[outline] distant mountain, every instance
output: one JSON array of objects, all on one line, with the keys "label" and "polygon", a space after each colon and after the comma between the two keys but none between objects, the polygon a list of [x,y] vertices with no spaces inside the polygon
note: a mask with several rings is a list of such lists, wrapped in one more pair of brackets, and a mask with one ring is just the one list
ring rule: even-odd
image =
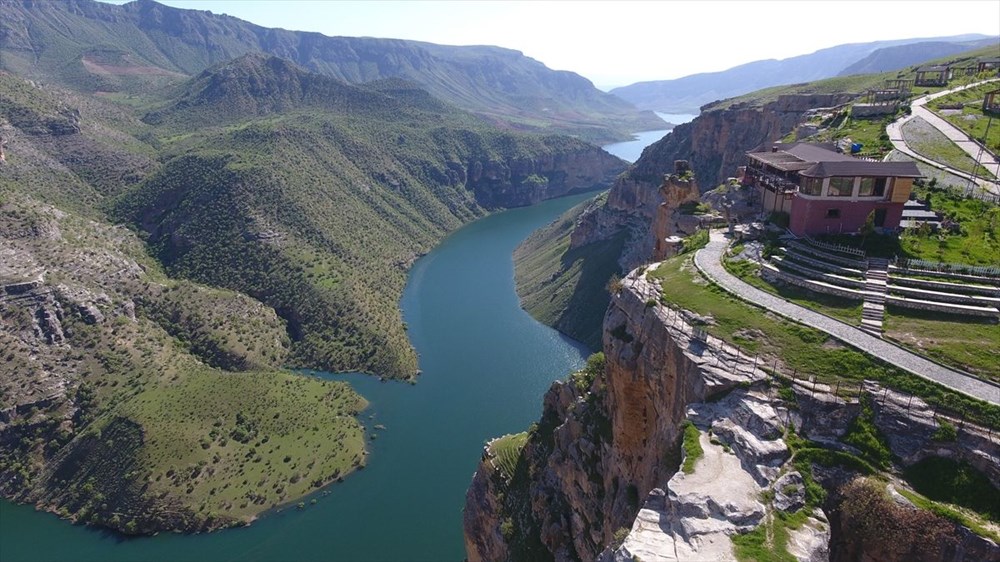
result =
[{"label": "distant mountain", "polygon": [[929,41],[879,49],[864,58],[842,70],[837,76],[878,73],[901,69],[927,60],[934,59],[994,45],[1000,50],[1000,38],[994,37],[975,41],[957,42]]},{"label": "distant mountain", "polygon": [[164,84],[176,83],[211,66],[250,52],[261,52],[288,59],[312,71],[355,84],[388,78],[404,78],[418,83],[436,97],[492,120],[496,124],[526,130],[567,133],[598,141],[629,138],[631,132],[662,127],[662,121],[650,112],[641,112],[619,98],[596,89],[590,81],[574,73],[553,70],[517,51],[489,46],[444,46],[405,40],[324,36],[320,34],[266,28],[229,16],[168,7],[149,0],[140,0],[119,6],[88,0],[33,2],[29,0],[0,0],[0,66],[17,74],[57,82],[85,91],[132,92],[153,89]]},{"label": "distant mountain", "polygon": [[[625,99],[641,109],[681,113],[697,113],[701,106],[710,102],[740,95],[772,86],[812,81],[839,75],[842,71],[881,49],[911,44],[928,42],[966,44],[992,38],[982,35],[962,35],[958,36],[929,39],[920,38],[839,45],[812,53],[780,60],[763,60],[740,65],[724,71],[696,74],[672,80],[642,82],[611,90],[611,93]],[[936,55],[926,56],[922,54],[917,60],[925,60]],[[971,50],[977,46],[966,46],[964,50]],[[944,51],[940,56],[952,54]]]}]

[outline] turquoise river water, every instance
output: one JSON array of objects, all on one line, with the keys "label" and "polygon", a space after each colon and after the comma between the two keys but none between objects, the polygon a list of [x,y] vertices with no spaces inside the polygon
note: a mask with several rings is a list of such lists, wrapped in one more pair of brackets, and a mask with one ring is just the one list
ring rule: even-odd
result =
[{"label": "turquoise river water", "polygon": [[[461,526],[464,495],[488,438],[523,430],[540,416],[542,396],[552,381],[563,377],[580,366],[590,351],[534,320],[520,308],[514,288],[512,252],[520,241],[593,193],[546,201],[538,205],[497,213],[459,229],[414,265],[400,305],[424,373],[417,385],[379,381],[366,375],[316,375],[348,380],[372,403],[361,419],[375,434],[367,467],[317,497],[317,504],[269,513],[249,527],[201,535],[162,534],[158,536],[127,539],[114,534],[70,524],[32,508],[0,501],[0,562],[67,560],[82,561],[234,561],[238,560],[457,561],[465,558]],[[667,131],[640,132],[635,140],[605,147],[611,152],[633,162],[646,145],[662,137]]]}]

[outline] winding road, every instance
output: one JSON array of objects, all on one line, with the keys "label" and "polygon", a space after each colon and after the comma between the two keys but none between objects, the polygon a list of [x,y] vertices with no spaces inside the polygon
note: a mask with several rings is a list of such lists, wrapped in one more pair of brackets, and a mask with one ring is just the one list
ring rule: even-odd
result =
[{"label": "winding road", "polygon": [[725,290],[744,300],[803,324],[822,331],[860,350],[916,375],[972,397],[1000,406],[1000,387],[962,372],[948,368],[879,338],[870,335],[857,328],[790,302],[752,286],[726,271],[722,264],[722,259],[729,242],[722,231],[711,231],[709,244],[696,252],[694,260],[698,269],[712,281]]},{"label": "winding road", "polygon": [[915,159],[971,181],[975,180],[978,185],[993,194],[1000,194],[1000,183],[980,177],[973,178],[971,174],[950,167],[943,163],[935,161],[920,154],[908,146],[902,134],[902,125],[918,116],[942,133],[957,146],[969,155],[973,160],[977,160],[982,167],[992,173],[994,177],[1000,178],[1000,159],[990,151],[984,149],[967,134],[925,107],[928,102],[946,95],[983,84],[1000,81],[1000,78],[978,82],[928,95],[916,99],[912,102],[910,115],[906,115],[888,125],[886,131],[895,149]]}]

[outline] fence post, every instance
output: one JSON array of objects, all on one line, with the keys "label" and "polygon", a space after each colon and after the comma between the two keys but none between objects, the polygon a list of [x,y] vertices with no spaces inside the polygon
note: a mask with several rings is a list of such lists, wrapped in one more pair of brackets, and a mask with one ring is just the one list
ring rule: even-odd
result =
[{"label": "fence post", "polygon": [[882,399],[880,403],[883,405],[884,405],[887,395],[889,389],[887,386],[884,390]]},{"label": "fence post", "polygon": [[841,382],[839,378],[837,381],[836,388],[834,394],[835,397],[839,396],[839,388]]},{"label": "fence post", "polygon": [[907,403],[906,409],[907,413],[909,413],[910,407],[913,397],[913,395],[910,395],[910,396]]}]

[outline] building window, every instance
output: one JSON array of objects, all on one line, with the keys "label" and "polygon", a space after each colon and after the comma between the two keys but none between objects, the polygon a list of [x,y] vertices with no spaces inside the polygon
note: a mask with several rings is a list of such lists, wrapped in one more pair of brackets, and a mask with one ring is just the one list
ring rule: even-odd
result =
[{"label": "building window", "polygon": [[885,194],[885,190],[887,182],[887,178],[883,177],[878,178],[868,177],[863,177],[860,182],[859,193],[859,197],[883,197]]},{"label": "building window", "polygon": [[823,179],[819,178],[801,177],[800,193],[812,196],[820,196],[822,191]]},{"label": "building window", "polygon": [[832,197],[848,197],[852,196],[854,179],[853,177],[833,177],[830,181],[828,195]]},{"label": "building window", "polygon": [[827,209],[826,214],[826,218],[831,219],[840,218],[840,209],[834,208],[830,208],[832,209]]}]

